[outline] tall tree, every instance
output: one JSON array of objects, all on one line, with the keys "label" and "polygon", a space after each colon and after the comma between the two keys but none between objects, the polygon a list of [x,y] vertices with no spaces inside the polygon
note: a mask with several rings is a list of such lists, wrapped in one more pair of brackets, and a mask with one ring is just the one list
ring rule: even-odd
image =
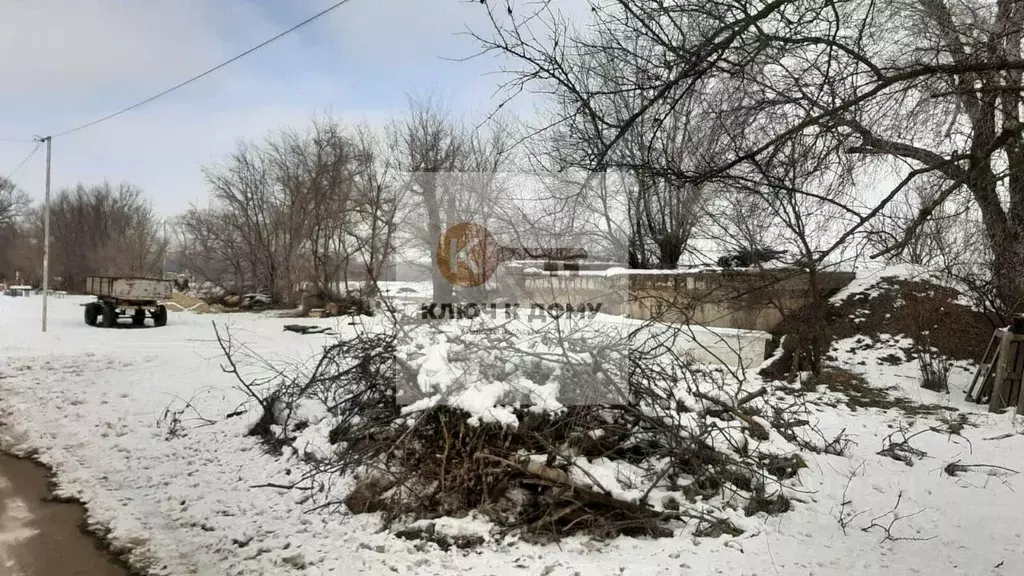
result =
[{"label": "tall tree", "polygon": [[[857,233],[918,178],[941,177],[946,185],[917,215],[901,238],[874,255],[900,250],[934,210],[954,196],[967,194],[984,225],[996,293],[1006,307],[1020,307],[1024,300],[1024,277],[1016,272],[1024,261],[1024,149],[1021,118],[1024,21],[1024,4],[1013,0],[684,0],[594,0],[591,28],[572,26],[547,2],[513,4],[508,17],[503,9],[491,8],[493,30],[477,34],[486,47],[511,57],[516,64],[509,88],[535,87],[570,95],[580,121],[594,126],[598,144],[590,158],[595,166],[610,164],[630,133],[682,100],[724,88],[734,97],[718,101],[719,114],[743,121],[729,131],[729,149],[710,166],[693,170],[663,165],[666,174],[697,183],[743,175],[754,162],[762,161],[787,141],[812,135],[824,152],[840,150],[877,169],[884,165],[893,171],[893,185],[854,210],[855,221],[827,252]],[[613,58],[636,59],[638,45],[657,48],[657,58],[649,58],[649,73],[640,76],[619,72],[596,81],[586,74],[588,53],[600,49]],[[615,114],[609,103],[625,92],[640,100],[631,114]]]},{"label": "tall tree", "polygon": [[457,120],[435,99],[410,99],[409,112],[405,118],[393,121],[387,132],[395,166],[405,180],[403,195],[413,213],[421,215],[423,225],[418,228],[416,235],[420,249],[430,255],[434,303],[451,303],[454,294],[452,285],[445,279],[436,263],[436,249],[441,236],[448,227],[467,220],[486,226],[495,208],[493,204],[500,184],[501,174],[509,157],[511,146],[507,124],[496,121],[473,130]]},{"label": "tall tree", "polygon": [[[407,188],[410,196],[416,198],[425,218],[425,227],[421,236],[422,245],[431,256],[431,273],[434,301],[438,303],[451,302],[453,294],[451,285],[445,280],[436,264],[436,245],[445,229],[451,223],[444,220],[444,215],[454,212],[454,196],[446,193],[446,186],[452,182],[449,175],[457,171],[466,146],[464,129],[456,124],[449,115],[437,102],[430,100],[411,100],[408,117],[391,125],[389,134],[393,150],[398,160],[398,165],[408,178]],[[442,206],[442,202],[452,205]]]},{"label": "tall tree", "polygon": [[351,273],[377,278],[391,257],[390,238],[394,231],[394,185],[378,142],[365,127],[352,128],[326,116],[301,129],[288,129],[270,134],[258,143],[242,143],[226,161],[203,169],[212,196],[208,208],[191,207],[180,219],[178,243],[185,265],[204,278],[233,290],[267,290],[278,303],[289,303],[300,294],[294,288],[313,285],[319,296],[331,300],[347,289]]},{"label": "tall tree", "polygon": [[[128,183],[122,183],[116,186],[106,183],[87,187],[83,184],[59,190],[51,200],[50,215],[51,240],[50,267],[51,275],[62,280],[53,285],[62,285],[71,290],[79,290],[84,287],[85,277],[91,275],[114,275],[159,276],[163,247],[158,221],[142,190]],[[34,234],[40,244],[43,234],[42,209],[37,207],[33,213]]]},{"label": "tall tree", "polygon": [[25,274],[29,272],[30,268],[26,259],[31,251],[30,239],[26,232],[24,217],[30,208],[30,201],[26,193],[16,187],[14,183],[0,177],[0,280],[7,279],[13,279],[19,274]]}]

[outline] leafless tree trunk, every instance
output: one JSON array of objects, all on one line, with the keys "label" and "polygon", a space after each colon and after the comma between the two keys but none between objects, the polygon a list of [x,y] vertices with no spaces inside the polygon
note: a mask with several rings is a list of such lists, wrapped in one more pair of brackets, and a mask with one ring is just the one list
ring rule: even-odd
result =
[{"label": "leafless tree trunk", "polygon": [[446,175],[455,172],[465,147],[465,133],[437,103],[431,100],[411,100],[407,119],[395,121],[389,128],[389,139],[399,167],[408,177],[407,188],[409,195],[415,198],[422,209],[425,219],[425,229],[421,239],[429,251],[431,259],[431,272],[434,301],[438,303],[452,302],[452,286],[445,280],[436,264],[436,245],[448,223],[443,216],[442,202],[451,196],[445,194]]},{"label": "leafless tree trunk", "polygon": [[[741,190],[760,200],[771,212],[775,221],[785,231],[782,237],[796,257],[794,262],[807,273],[808,281],[807,307],[802,310],[798,335],[811,371],[817,374],[821,372],[829,344],[825,332],[827,324],[825,314],[827,308],[821,275],[825,263],[822,248],[839,236],[843,227],[843,215],[835,206],[851,202],[845,195],[851,175],[851,166],[819,139],[810,134],[801,139],[789,140],[764,159],[751,162],[754,168],[742,184]],[[785,305],[777,308],[785,314]]]},{"label": "leafless tree trunk", "polygon": [[401,210],[404,199],[401,195],[401,189],[395,181],[395,170],[386,155],[380,152],[380,143],[368,128],[362,127],[357,131],[356,140],[360,153],[361,165],[355,180],[356,210],[355,218],[357,223],[354,233],[360,243],[360,253],[370,289],[375,289],[377,281],[392,279],[390,267],[394,262],[397,241],[396,234],[398,227],[405,222],[404,214]]},{"label": "leafless tree trunk", "polygon": [[471,130],[457,122],[435,101],[412,99],[407,118],[394,121],[387,132],[396,167],[407,177],[405,197],[414,204],[413,209],[421,214],[425,224],[418,235],[420,246],[430,254],[434,303],[450,303],[453,298],[453,287],[444,277],[436,264],[437,246],[445,229],[461,221],[471,221],[486,226],[494,210],[495,189],[500,183],[500,174],[509,155],[511,142],[505,124],[493,121],[487,129]]}]

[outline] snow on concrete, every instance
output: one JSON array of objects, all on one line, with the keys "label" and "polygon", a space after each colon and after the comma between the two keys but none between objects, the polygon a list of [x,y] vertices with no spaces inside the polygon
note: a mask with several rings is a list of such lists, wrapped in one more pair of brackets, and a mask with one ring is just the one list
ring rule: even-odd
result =
[{"label": "snow on concrete", "polygon": [[765,331],[654,322],[607,314],[598,314],[594,319],[602,324],[633,332],[631,339],[634,343],[652,339],[656,342],[670,341],[677,354],[690,357],[693,361],[704,364],[717,364],[746,369],[756,367],[764,361],[767,347],[773,336]]},{"label": "snow on concrete", "polygon": [[[928,417],[911,418],[897,411],[858,410],[811,405],[825,435],[846,431],[855,442],[847,456],[802,454],[808,465],[789,489],[795,508],[787,514],[734,519],[748,531],[739,537],[645,539],[621,538],[601,544],[579,536],[551,546],[526,545],[512,537],[495,537],[477,549],[442,551],[381,532],[376,517],[317,508],[323,495],[258,486],[286,483],[304,473],[304,463],[293,454],[269,456],[254,438],[243,436],[254,413],[228,418],[245,399],[230,375],[223,373],[210,322],[225,323],[252,354],[295,363],[315,353],[326,336],[301,336],[281,329],[292,320],[254,314],[207,315],[172,313],[167,327],[156,329],[98,329],[83,324],[79,298],[51,301],[49,332],[39,333],[39,300],[0,297],[0,416],[5,434],[53,468],[62,495],[79,497],[88,507],[88,522],[141,569],[160,575],[417,574],[545,575],[810,574],[1020,574],[1024,567],[1023,541],[1024,480],[1000,468],[977,466],[953,478],[942,472],[950,462],[1024,470],[1024,423],[1011,415],[973,414],[961,437],[929,432],[914,437],[913,445],[929,454],[912,467],[877,454],[886,436],[905,427],[911,433],[937,424]],[[459,534],[480,532],[480,520],[443,520],[438,523]],[[866,372],[874,385],[887,386],[901,374],[878,366]],[[345,319],[303,321],[348,329]],[[168,410],[180,414],[176,427],[163,417]],[[889,540],[879,527],[891,525]]]}]

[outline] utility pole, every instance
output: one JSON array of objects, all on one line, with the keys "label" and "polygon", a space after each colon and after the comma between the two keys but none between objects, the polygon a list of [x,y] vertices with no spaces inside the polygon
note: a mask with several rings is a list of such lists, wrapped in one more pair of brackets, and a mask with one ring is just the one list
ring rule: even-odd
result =
[{"label": "utility pole", "polygon": [[163,227],[162,270],[162,274],[161,279],[166,281],[167,277],[167,250],[168,246],[167,227],[167,220],[168,219],[164,218],[163,223]]},{"label": "utility pole", "polygon": [[43,270],[43,276],[42,287],[43,291],[42,298],[42,331],[46,333],[47,327],[47,302],[49,287],[49,256],[50,230],[50,194],[51,172],[51,151],[52,137],[48,136],[40,140],[46,142],[46,166],[45,189],[44,214]]}]

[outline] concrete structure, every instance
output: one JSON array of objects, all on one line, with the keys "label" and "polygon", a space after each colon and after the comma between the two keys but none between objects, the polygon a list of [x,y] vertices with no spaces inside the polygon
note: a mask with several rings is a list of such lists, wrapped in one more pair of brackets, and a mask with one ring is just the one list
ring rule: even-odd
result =
[{"label": "concrete structure", "polygon": [[772,338],[770,334],[762,331],[707,327],[696,325],[682,325],[658,322],[650,322],[618,316],[601,315],[597,318],[600,323],[621,328],[623,336],[627,335],[630,348],[639,352],[662,349],[667,346],[679,357],[705,364],[720,364],[736,368],[753,369],[763,362],[767,348]]},{"label": "concrete structure", "polygon": [[[641,320],[653,319],[664,322],[744,330],[773,331],[787,314],[804,306],[810,301],[809,275],[798,269],[745,269],[689,271],[681,270],[660,271],[613,269],[602,271],[534,271],[502,271],[495,277],[495,286],[504,297],[517,301],[543,304],[600,305],[600,311]],[[822,272],[818,274],[819,290],[826,295],[838,290],[850,282],[856,276],[851,272]]]}]

